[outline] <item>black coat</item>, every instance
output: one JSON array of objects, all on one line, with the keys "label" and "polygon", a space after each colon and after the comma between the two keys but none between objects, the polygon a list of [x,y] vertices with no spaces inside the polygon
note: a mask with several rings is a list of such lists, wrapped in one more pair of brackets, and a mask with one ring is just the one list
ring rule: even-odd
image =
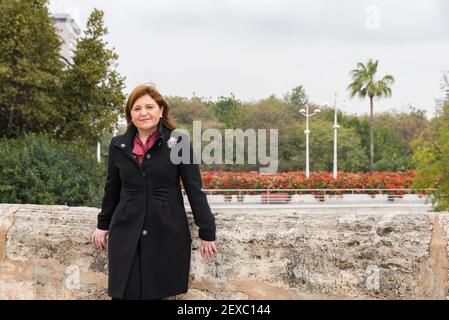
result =
[{"label": "black coat", "polygon": [[[126,287],[136,249],[140,240],[141,256],[143,269],[141,273],[142,285],[142,298],[146,299],[157,298],[179,294],[187,291],[190,266],[191,244],[192,240],[183,200],[180,183],[181,178],[191,207],[195,223],[199,228],[199,237],[204,240],[215,241],[215,221],[202,188],[199,165],[191,162],[187,163],[173,164],[170,158],[170,150],[167,144],[172,132],[160,121],[157,128],[159,135],[158,139],[145,155],[142,167],[132,153],[133,142],[137,129],[133,124],[124,134],[113,138],[109,147],[108,169],[101,211],[98,216],[98,229],[109,230],[108,246],[109,262],[109,283],[108,292],[110,296],[122,298]],[[194,153],[187,135],[182,135],[177,141],[187,139],[190,147],[190,161],[193,161]]]}]

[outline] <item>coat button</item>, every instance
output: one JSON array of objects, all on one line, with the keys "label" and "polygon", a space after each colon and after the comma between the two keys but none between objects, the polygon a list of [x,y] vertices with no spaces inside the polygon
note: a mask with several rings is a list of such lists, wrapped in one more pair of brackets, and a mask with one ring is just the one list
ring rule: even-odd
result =
[{"label": "coat button", "polygon": [[142,174],[144,175],[142,176],[146,176],[146,172],[144,170]]},{"label": "coat button", "polygon": [[149,233],[148,232],[145,228],[143,231],[142,229],[142,235],[145,236]]},{"label": "coat button", "polygon": [[121,148],[124,148],[126,146],[123,142],[121,145]]},{"label": "coat button", "polygon": [[147,154],[146,157],[148,159],[152,158],[151,157],[151,154]]}]

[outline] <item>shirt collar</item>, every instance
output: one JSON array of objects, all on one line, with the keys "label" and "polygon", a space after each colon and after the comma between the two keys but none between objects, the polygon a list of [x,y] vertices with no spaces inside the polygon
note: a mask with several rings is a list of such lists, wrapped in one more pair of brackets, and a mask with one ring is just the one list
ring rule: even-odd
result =
[{"label": "shirt collar", "polygon": [[[152,133],[150,134],[146,140],[145,146],[146,144],[147,146],[150,140],[157,138],[158,134],[158,130],[157,129]],[[135,140],[138,143],[143,146],[143,144],[139,136],[138,130],[137,132],[136,130]]]}]

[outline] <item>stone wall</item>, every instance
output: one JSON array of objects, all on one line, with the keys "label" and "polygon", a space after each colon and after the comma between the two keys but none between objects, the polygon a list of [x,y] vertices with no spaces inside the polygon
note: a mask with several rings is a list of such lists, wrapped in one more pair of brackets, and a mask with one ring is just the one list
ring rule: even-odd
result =
[{"label": "stone wall", "polygon": [[[198,251],[199,240],[194,238],[189,293],[170,298],[177,299],[448,299],[448,248],[449,212],[431,213],[425,207],[393,208],[253,209],[214,209],[217,225],[217,243],[220,253],[214,261],[209,263],[202,259]],[[0,299],[108,299],[106,292],[107,278],[107,251],[98,251],[89,241],[95,226],[98,209],[83,207],[25,205],[1,204],[0,209]],[[192,234],[198,234],[191,218]]]}]

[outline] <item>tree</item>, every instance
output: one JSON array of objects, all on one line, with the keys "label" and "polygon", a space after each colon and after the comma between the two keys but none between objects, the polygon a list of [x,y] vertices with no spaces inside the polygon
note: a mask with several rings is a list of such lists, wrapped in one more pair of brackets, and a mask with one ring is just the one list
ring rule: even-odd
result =
[{"label": "tree", "polygon": [[412,145],[414,152],[413,159],[416,163],[416,171],[414,181],[414,187],[419,188],[435,188],[434,199],[434,210],[449,210],[449,159],[447,155],[449,152],[449,83],[447,74],[443,74],[442,90],[446,95],[446,103],[441,110],[437,110],[437,116],[432,119],[429,126],[413,141]]},{"label": "tree", "polygon": [[170,111],[176,120],[177,124],[177,127],[185,129],[191,132],[193,125],[193,121],[201,121],[202,130],[205,130],[209,128],[214,128],[219,129],[223,127],[222,123],[220,123],[212,109],[208,105],[208,103],[199,98],[195,97],[189,99],[177,96],[170,96],[166,98],[171,108]]},{"label": "tree", "polygon": [[[332,171],[333,165],[333,134],[332,129],[333,125],[333,121],[326,121],[325,119],[317,118],[309,124],[311,132],[310,137],[310,162],[311,170],[316,171]],[[339,170],[350,172],[356,172],[365,170],[368,165],[368,159],[361,145],[359,136],[355,132],[354,128],[341,128],[339,131]],[[288,161],[284,162],[287,166],[283,166],[282,161],[280,164],[280,170],[304,170],[306,160],[305,149],[306,141],[304,131],[305,127],[304,123],[297,123],[294,128],[288,134],[288,148],[282,148],[283,153],[279,153]]]},{"label": "tree", "polygon": [[296,86],[298,87],[293,88],[291,93],[289,92],[288,91],[285,95],[284,93],[284,98],[287,102],[292,104],[298,107],[304,107],[308,102],[309,104],[309,98],[306,93],[305,90],[302,85]]},{"label": "tree", "polygon": [[232,92],[229,97],[220,96],[217,101],[212,103],[212,108],[215,112],[220,121],[224,123],[227,128],[231,128],[235,126],[237,108],[241,105],[240,101],[236,99]]},{"label": "tree", "polygon": [[103,37],[108,33],[107,29],[103,24],[103,12],[94,8],[89,17],[84,35],[77,44],[72,66],[66,71],[63,82],[63,88],[61,96],[61,106],[64,110],[60,125],[57,129],[57,136],[65,140],[83,140],[92,145],[97,142],[105,130],[110,130],[116,124],[125,102],[125,97],[123,93],[124,83],[124,77],[120,76],[116,69],[118,56],[113,49],[108,49]]},{"label": "tree", "polygon": [[[293,131],[292,127],[296,120],[302,120],[295,106],[273,96],[269,96],[256,102],[242,104],[237,110],[236,117],[236,127],[243,129],[241,130],[253,129],[257,132],[258,129],[265,129],[267,134],[266,138],[267,144],[267,150],[269,150],[269,139],[270,129],[274,129],[278,130],[278,136],[279,170],[285,170],[289,168],[287,161],[288,152],[291,148],[288,144],[289,133]],[[237,170],[256,170],[260,167],[259,163],[257,166],[244,166],[238,165]],[[249,146],[245,143],[245,148]]]},{"label": "tree", "polygon": [[391,121],[392,115],[390,119],[385,121],[379,121],[381,124],[376,128],[375,137],[375,146],[376,150],[375,165],[377,171],[405,171],[412,168],[411,159],[411,151],[409,148],[409,142],[405,140],[405,136],[398,130],[394,126],[394,122]]},{"label": "tree", "polygon": [[0,121],[2,125],[0,129],[0,136],[9,137],[15,137],[25,132],[44,132],[51,133],[60,116],[59,103],[55,94],[58,90],[63,67],[59,53],[60,41],[57,35],[47,8],[47,0],[25,0],[21,1],[9,0],[1,0],[0,5]]},{"label": "tree", "polygon": [[444,106],[440,115],[432,119],[431,126],[424,131],[413,143],[414,151],[413,160],[417,163],[414,181],[414,187],[419,188],[436,188],[435,197],[435,210],[445,210],[449,209],[449,159],[447,155],[449,154],[449,104]]},{"label": "tree", "polygon": [[374,132],[373,101],[374,97],[391,97],[391,87],[394,83],[394,79],[393,76],[389,75],[384,76],[381,80],[376,81],[375,78],[378,65],[378,60],[374,61],[370,58],[366,65],[359,62],[356,69],[353,69],[350,73],[352,77],[352,81],[348,87],[351,98],[357,95],[361,98],[369,97],[370,103],[370,172],[373,172],[374,154]]},{"label": "tree", "polygon": [[0,138],[0,203],[28,203],[53,205],[58,204],[65,204],[71,206],[100,206],[104,186],[105,166],[98,164],[95,158],[95,153],[85,149],[81,146],[68,142],[60,142],[46,134],[36,133],[26,133],[17,138]]}]

